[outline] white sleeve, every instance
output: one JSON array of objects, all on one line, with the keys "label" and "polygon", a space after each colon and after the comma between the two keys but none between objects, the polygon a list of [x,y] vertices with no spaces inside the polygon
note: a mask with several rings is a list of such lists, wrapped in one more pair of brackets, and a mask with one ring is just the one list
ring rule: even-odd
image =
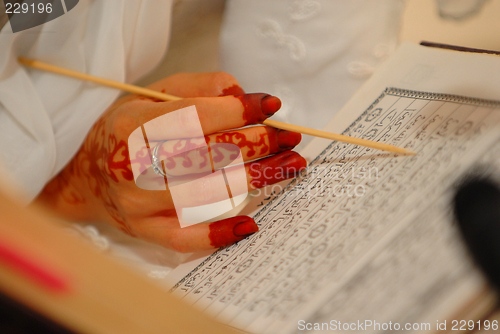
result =
[{"label": "white sleeve", "polygon": [[165,54],[169,37],[172,0],[80,0],[77,6],[63,16],[39,26],[13,34],[8,22],[0,33],[0,114],[0,159],[12,178],[23,187],[30,201],[38,194],[46,183],[62,169],[75,154],[94,122],[110,106],[120,93],[115,89],[100,87],[93,84],[24,68],[15,61],[21,55],[91,74],[123,82],[133,82],[156,66]]}]

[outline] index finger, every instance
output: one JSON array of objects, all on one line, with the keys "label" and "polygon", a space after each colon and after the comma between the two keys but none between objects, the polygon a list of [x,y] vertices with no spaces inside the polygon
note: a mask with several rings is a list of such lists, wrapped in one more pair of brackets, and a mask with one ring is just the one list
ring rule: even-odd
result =
[{"label": "index finger", "polygon": [[[143,103],[138,109],[133,107],[137,126],[143,126],[149,141],[158,141],[170,139],[194,138],[226,130],[238,128],[252,124],[257,124],[270,117],[281,108],[281,101],[277,97],[262,93],[255,93],[236,96],[193,98],[187,98],[182,100],[157,103]],[[194,106],[196,113],[189,110],[190,106]],[[136,101],[140,103],[145,101]]]},{"label": "index finger", "polygon": [[180,73],[174,74],[152,84],[148,86],[148,88],[184,98],[193,97],[210,97],[232,95],[243,95],[245,93],[234,76],[224,72],[212,72],[208,73]]}]

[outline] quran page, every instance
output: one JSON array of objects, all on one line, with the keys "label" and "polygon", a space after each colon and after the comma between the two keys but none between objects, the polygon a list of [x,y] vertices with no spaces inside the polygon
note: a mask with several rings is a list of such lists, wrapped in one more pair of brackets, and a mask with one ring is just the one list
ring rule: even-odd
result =
[{"label": "quran page", "polygon": [[[322,332],[307,324],[329,324],[325,331],[342,331],[341,323],[364,323],[348,331],[355,333],[386,332],[385,324],[414,325],[408,332],[431,332],[482,290],[484,282],[468,258],[454,227],[450,211],[450,202],[454,187],[465,174],[473,171],[493,174],[500,166],[500,58],[495,56],[463,53],[404,44],[328,125],[326,130],[403,147],[418,152],[417,156],[404,156],[317,138],[303,152],[312,159],[307,169],[280,193],[273,195],[265,204],[258,199],[251,210],[261,231],[234,245],[218,250],[194,267],[185,266],[174,272],[170,279],[177,281],[171,292],[227,324],[252,333],[295,333]],[[188,267],[190,272],[179,276]]]}]

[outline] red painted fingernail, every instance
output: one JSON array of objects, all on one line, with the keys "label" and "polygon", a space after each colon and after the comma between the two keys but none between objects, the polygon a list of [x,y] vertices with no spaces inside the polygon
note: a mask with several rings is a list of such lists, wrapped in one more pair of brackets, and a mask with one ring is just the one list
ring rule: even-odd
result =
[{"label": "red painted fingernail", "polygon": [[209,234],[210,244],[215,248],[223,247],[234,243],[241,240],[247,235],[258,231],[258,227],[255,223],[253,219],[247,216],[239,216],[218,221],[210,224],[209,226],[210,232]]},{"label": "red painted fingernail", "polygon": [[282,104],[280,99],[274,96],[268,95],[261,100],[261,107],[263,114],[269,117],[275,113],[281,108],[281,104]]},{"label": "red painted fingernail", "polygon": [[289,152],[289,154],[283,155],[279,163],[280,167],[286,168],[286,173],[288,176],[293,175],[301,171],[307,167],[307,161],[301,156],[298,153],[294,152]]},{"label": "red painted fingernail", "polygon": [[300,133],[288,131],[286,130],[278,130],[277,133],[277,140],[278,146],[282,149],[290,149],[294,147],[300,143],[302,137]]},{"label": "red painted fingernail", "polygon": [[238,224],[233,228],[233,232],[235,236],[246,236],[253,233],[257,232],[259,229],[257,224],[250,217],[250,220],[245,221]]}]

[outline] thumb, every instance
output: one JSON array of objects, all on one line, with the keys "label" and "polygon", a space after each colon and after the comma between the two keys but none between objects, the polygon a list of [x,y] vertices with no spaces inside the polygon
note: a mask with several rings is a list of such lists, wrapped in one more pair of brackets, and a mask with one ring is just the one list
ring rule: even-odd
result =
[{"label": "thumb", "polygon": [[260,230],[258,226],[253,219],[247,216],[237,216],[234,217],[210,223],[195,224],[184,228],[177,227],[175,228],[161,228],[157,227],[141,231],[141,237],[170,249],[180,252],[193,252],[223,247],[230,245]]}]

